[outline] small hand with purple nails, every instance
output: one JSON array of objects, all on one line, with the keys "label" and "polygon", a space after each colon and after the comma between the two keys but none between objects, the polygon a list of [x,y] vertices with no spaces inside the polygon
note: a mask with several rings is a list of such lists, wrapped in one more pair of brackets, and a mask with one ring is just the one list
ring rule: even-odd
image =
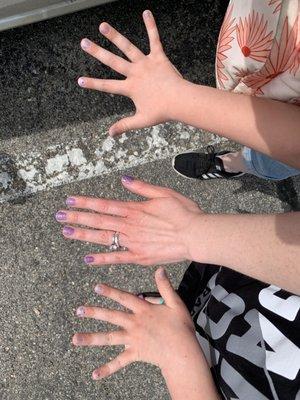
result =
[{"label": "small hand with purple nails", "polygon": [[191,249],[191,226],[196,217],[204,215],[196,203],[171,189],[153,185],[126,176],[121,179],[123,184],[128,190],[149,199],[144,201],[122,201],[84,197],[72,197],[67,200],[67,204],[72,208],[82,209],[80,211],[70,210],[61,210],[56,215],[56,219],[61,223],[74,225],[63,227],[63,233],[66,238],[78,240],[110,246],[115,232],[119,233],[120,246],[127,247],[124,251],[107,252],[87,255],[84,262],[92,265],[121,264],[155,265],[188,260],[192,260]]},{"label": "small hand with purple nails", "polygon": [[82,77],[78,79],[78,84],[82,87],[130,97],[134,103],[136,108],[135,115],[122,119],[110,127],[109,134],[113,136],[118,135],[127,131],[152,126],[172,119],[172,115],[173,105],[180,92],[181,83],[184,81],[180,74],[168,59],[163,50],[154,18],[151,12],[148,10],[143,13],[144,20],[148,34],[150,43],[150,53],[145,55],[127,39],[107,23],[102,23],[99,28],[101,33],[121,50],[128,59],[127,60],[112,53],[99,46],[87,39],[82,39],[81,46],[83,50],[114,70],[127,78],[123,80],[97,79],[94,78]]},{"label": "small hand with purple nails", "polygon": [[107,332],[87,333],[76,333],[73,338],[73,344],[77,346],[106,346],[125,345],[125,350],[114,359],[93,372],[92,377],[96,380],[110,376],[122,368],[136,361],[141,361],[153,364],[161,368],[162,372],[170,367],[170,362],[175,366],[177,362],[188,365],[189,358],[201,350],[197,341],[193,322],[184,304],[173,288],[163,268],[159,268],[155,274],[157,287],[164,301],[164,305],[155,305],[141,299],[134,295],[106,285],[97,285],[95,289],[96,293],[116,301],[130,311],[129,312],[88,306],[82,306],[77,309],[77,316],[84,318],[91,318],[111,323],[120,327],[120,329]]}]

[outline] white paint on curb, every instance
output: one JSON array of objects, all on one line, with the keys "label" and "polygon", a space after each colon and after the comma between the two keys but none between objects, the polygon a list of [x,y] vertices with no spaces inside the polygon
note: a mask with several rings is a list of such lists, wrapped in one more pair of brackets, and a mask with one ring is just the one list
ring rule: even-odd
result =
[{"label": "white paint on curb", "polygon": [[118,170],[122,170],[153,161],[167,158],[187,149],[193,150],[208,144],[216,144],[226,140],[213,135],[209,136],[194,128],[177,124],[172,124],[172,130],[179,134],[170,134],[163,124],[148,129],[136,141],[125,134],[117,140],[107,137],[84,138],[84,133],[80,139],[74,139],[72,143],[45,146],[40,152],[13,155],[14,174],[10,174],[5,168],[2,172],[0,164],[0,203],[69,183],[107,174]]}]

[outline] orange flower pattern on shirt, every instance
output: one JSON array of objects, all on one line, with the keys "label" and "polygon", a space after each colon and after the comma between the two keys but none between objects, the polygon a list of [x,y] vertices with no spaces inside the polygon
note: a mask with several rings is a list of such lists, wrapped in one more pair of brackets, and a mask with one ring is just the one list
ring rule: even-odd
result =
[{"label": "orange flower pattern on shirt", "polygon": [[237,41],[242,52],[245,57],[249,57],[260,62],[265,62],[270,52],[273,40],[272,37],[273,32],[272,31],[267,34],[267,28],[268,22],[264,18],[263,13],[260,17],[258,13],[253,11],[252,14],[247,17],[243,20],[240,18],[236,28]]},{"label": "orange flower pattern on shirt", "polygon": [[230,35],[235,31],[235,27],[234,23],[236,18],[231,19],[232,13],[232,7],[229,7],[226,13],[223,24],[220,31],[219,38],[216,55],[216,71],[217,79],[220,85],[220,86],[224,88],[224,81],[229,79],[223,71],[224,67],[223,61],[228,57],[224,53],[231,48],[230,44],[234,39],[234,37]]},{"label": "orange flower pattern on shirt", "polygon": [[297,104],[300,97],[300,0],[231,0],[220,32],[216,58],[216,76],[218,88],[230,91],[266,97]]},{"label": "orange flower pattern on shirt", "polygon": [[295,63],[295,58],[297,54],[296,43],[297,37],[298,19],[296,20],[294,26],[289,31],[288,20],[286,17],[280,39],[278,42],[275,38],[271,53],[264,66],[260,71],[256,73],[243,78],[243,82],[254,90],[254,93],[263,93],[261,88],[279,75],[286,71],[294,69]]},{"label": "orange flower pattern on shirt", "polygon": [[269,5],[274,5],[275,7],[274,11],[272,12],[274,13],[279,12],[281,8],[281,4],[282,0],[270,0],[269,3]]}]

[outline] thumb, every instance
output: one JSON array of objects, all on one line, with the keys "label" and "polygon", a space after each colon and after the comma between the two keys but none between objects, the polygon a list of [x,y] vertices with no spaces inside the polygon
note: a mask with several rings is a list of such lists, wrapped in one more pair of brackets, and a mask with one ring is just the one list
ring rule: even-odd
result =
[{"label": "thumb", "polygon": [[155,275],[156,284],[159,292],[164,301],[167,306],[174,308],[180,306],[182,303],[182,301],[174,289],[163,267],[161,267],[156,270]]},{"label": "thumb", "polygon": [[131,130],[134,130],[143,128],[147,126],[146,122],[144,117],[137,113],[135,115],[128,117],[126,117],[120,120],[111,126],[109,130],[109,135],[113,137],[116,136],[121,135],[121,134]]}]

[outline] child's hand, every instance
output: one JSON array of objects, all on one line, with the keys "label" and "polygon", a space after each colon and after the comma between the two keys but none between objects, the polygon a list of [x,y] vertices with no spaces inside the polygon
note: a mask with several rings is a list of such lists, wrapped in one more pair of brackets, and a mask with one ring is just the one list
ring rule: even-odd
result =
[{"label": "child's hand", "polygon": [[125,350],[113,360],[95,370],[92,375],[93,379],[100,379],[111,375],[127,365],[136,361],[144,361],[160,367],[163,371],[172,368],[177,364],[179,368],[189,363],[191,358],[200,350],[196,339],[194,326],[190,316],[184,304],[171,285],[163,268],[159,268],[155,274],[157,287],[166,304],[160,305],[153,305],[132,294],[104,285],[97,285],[95,289],[96,293],[114,300],[127,308],[130,312],[112,310],[89,306],[79,307],[77,311],[77,316],[105,321],[120,326],[121,329],[108,332],[86,333],[76,333],[73,338],[73,344],[77,346],[102,346],[125,345]]},{"label": "child's hand", "polygon": [[125,80],[110,80],[81,77],[78,81],[79,85],[83,87],[126,96],[130,97],[134,102],[136,109],[135,115],[121,120],[114,124],[109,130],[109,134],[113,136],[131,130],[152,126],[172,119],[172,114],[173,103],[180,94],[180,83],[184,81],[180,74],[168,59],[163,50],[154,18],[150,11],[144,11],[143,16],[150,42],[150,54],[146,56],[126,38],[105,22],[100,25],[100,32],[120,49],[130,61],[128,61],[104,49],[87,39],[83,39],[81,43],[82,49],[103,63],[119,73],[127,77]]}]

